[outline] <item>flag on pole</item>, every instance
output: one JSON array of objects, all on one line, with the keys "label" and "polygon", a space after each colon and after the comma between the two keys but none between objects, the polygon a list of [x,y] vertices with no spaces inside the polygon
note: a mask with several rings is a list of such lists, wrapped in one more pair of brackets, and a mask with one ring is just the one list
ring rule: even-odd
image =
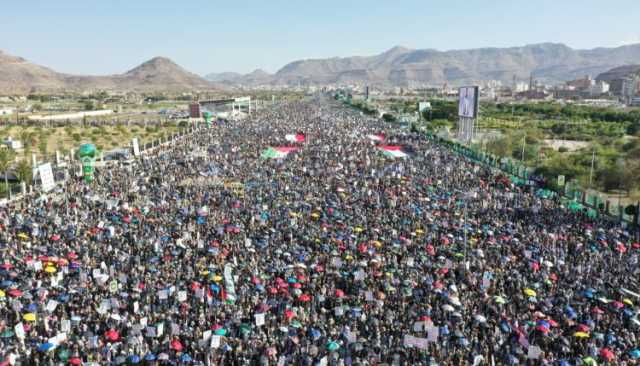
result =
[{"label": "flag on pole", "polygon": [[299,149],[295,147],[270,147],[262,152],[261,157],[264,159],[281,159],[286,157],[290,153],[293,151],[297,151]]},{"label": "flag on pole", "polygon": [[293,142],[304,142],[306,137],[305,136],[305,135],[301,133],[296,133],[298,134],[289,134],[285,135],[285,139],[288,141]]},{"label": "flag on pole", "polygon": [[377,146],[382,151],[385,156],[393,158],[405,158],[409,155],[408,154],[404,152],[402,146],[388,145]]},{"label": "flag on pole", "polygon": [[367,135],[367,138],[372,141],[379,142],[383,142],[385,139],[385,135],[381,133],[379,134],[371,134]]}]

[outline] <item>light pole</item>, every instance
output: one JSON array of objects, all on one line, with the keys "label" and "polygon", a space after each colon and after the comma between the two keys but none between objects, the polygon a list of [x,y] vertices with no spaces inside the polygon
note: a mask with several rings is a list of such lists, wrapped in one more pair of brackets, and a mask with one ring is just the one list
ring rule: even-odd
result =
[{"label": "light pole", "polygon": [[589,189],[593,188],[592,187],[592,183],[593,175],[595,160],[595,147],[594,145],[593,149],[591,165],[590,172],[589,185]]}]

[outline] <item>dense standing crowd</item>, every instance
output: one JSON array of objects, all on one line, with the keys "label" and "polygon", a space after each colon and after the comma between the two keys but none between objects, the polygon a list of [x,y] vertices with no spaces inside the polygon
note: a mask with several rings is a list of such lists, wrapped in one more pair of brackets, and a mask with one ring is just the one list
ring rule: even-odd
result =
[{"label": "dense standing crowd", "polygon": [[[411,132],[368,118],[323,99],[288,103],[254,113],[249,120],[219,124],[184,137],[137,159],[133,166],[98,169],[94,183],[72,182],[50,195],[13,203],[0,210],[0,365],[122,365],[550,365],[640,364],[638,235],[606,220],[568,212],[556,201],[537,197],[534,188],[511,185],[495,172]],[[286,157],[264,159],[263,150],[280,146],[295,147]],[[380,145],[400,147],[408,156],[396,159],[382,153]],[[304,141],[286,141],[286,134],[304,135]]]}]

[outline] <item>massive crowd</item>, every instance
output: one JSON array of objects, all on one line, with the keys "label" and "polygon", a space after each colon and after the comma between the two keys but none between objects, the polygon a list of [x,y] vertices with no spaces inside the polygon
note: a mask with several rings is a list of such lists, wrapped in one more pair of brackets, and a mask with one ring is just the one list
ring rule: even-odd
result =
[{"label": "massive crowd", "polygon": [[[53,194],[10,204],[0,210],[0,365],[121,365],[556,365],[640,365],[638,235],[604,218],[594,219],[567,211],[556,201],[537,197],[534,187],[518,187],[500,178],[500,174],[412,133],[320,99],[286,104],[256,112],[249,120],[220,124],[184,137],[137,159],[133,166],[97,170],[94,183],[70,182]],[[393,146],[408,155],[403,158],[384,153],[380,146]],[[286,146],[282,155],[264,155],[264,149]],[[284,139],[293,133],[305,138]]]}]

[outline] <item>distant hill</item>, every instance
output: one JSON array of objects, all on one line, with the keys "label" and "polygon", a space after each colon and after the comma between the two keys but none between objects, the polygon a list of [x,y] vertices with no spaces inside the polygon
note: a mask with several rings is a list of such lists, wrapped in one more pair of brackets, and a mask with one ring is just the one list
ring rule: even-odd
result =
[{"label": "distant hill", "polygon": [[234,82],[242,77],[242,74],[234,72],[224,72],[220,73],[211,73],[204,76],[204,80],[205,79],[212,82]]},{"label": "distant hill", "polygon": [[9,55],[0,51],[0,94],[25,94],[35,92],[74,91],[108,90],[115,91],[138,91],[145,92],[206,90],[219,89],[220,85],[206,80],[197,75],[187,71],[169,59],[162,57],[156,57],[138,66],[123,74],[106,76],[87,76],[63,74],[27,61],[25,59]]},{"label": "distant hill", "polygon": [[640,76],[640,65],[627,65],[614,68],[598,75],[596,79],[598,81],[604,81],[609,82],[627,77],[632,75],[636,75]]},{"label": "distant hill", "polygon": [[273,80],[273,75],[268,73],[260,69],[258,69],[246,75],[233,72],[213,73],[206,75],[204,78],[212,82],[218,82],[223,84],[240,85],[261,85],[270,84]]},{"label": "distant hill", "polygon": [[[415,50],[398,46],[378,55],[304,60],[295,61],[286,65],[270,78],[263,78],[254,81],[272,84],[304,85],[343,84],[363,84],[385,86],[431,85],[436,86],[445,84],[456,85],[498,80],[510,85],[514,75],[519,80],[528,80],[530,74],[542,82],[557,83],[588,75],[594,76],[615,67],[640,62],[640,44],[613,48],[598,48],[590,50],[575,50],[562,44],[544,43],[520,47],[502,48],[485,48],[465,50],[441,51],[430,49]],[[232,79],[232,83],[253,82],[254,80],[243,77]]]}]

